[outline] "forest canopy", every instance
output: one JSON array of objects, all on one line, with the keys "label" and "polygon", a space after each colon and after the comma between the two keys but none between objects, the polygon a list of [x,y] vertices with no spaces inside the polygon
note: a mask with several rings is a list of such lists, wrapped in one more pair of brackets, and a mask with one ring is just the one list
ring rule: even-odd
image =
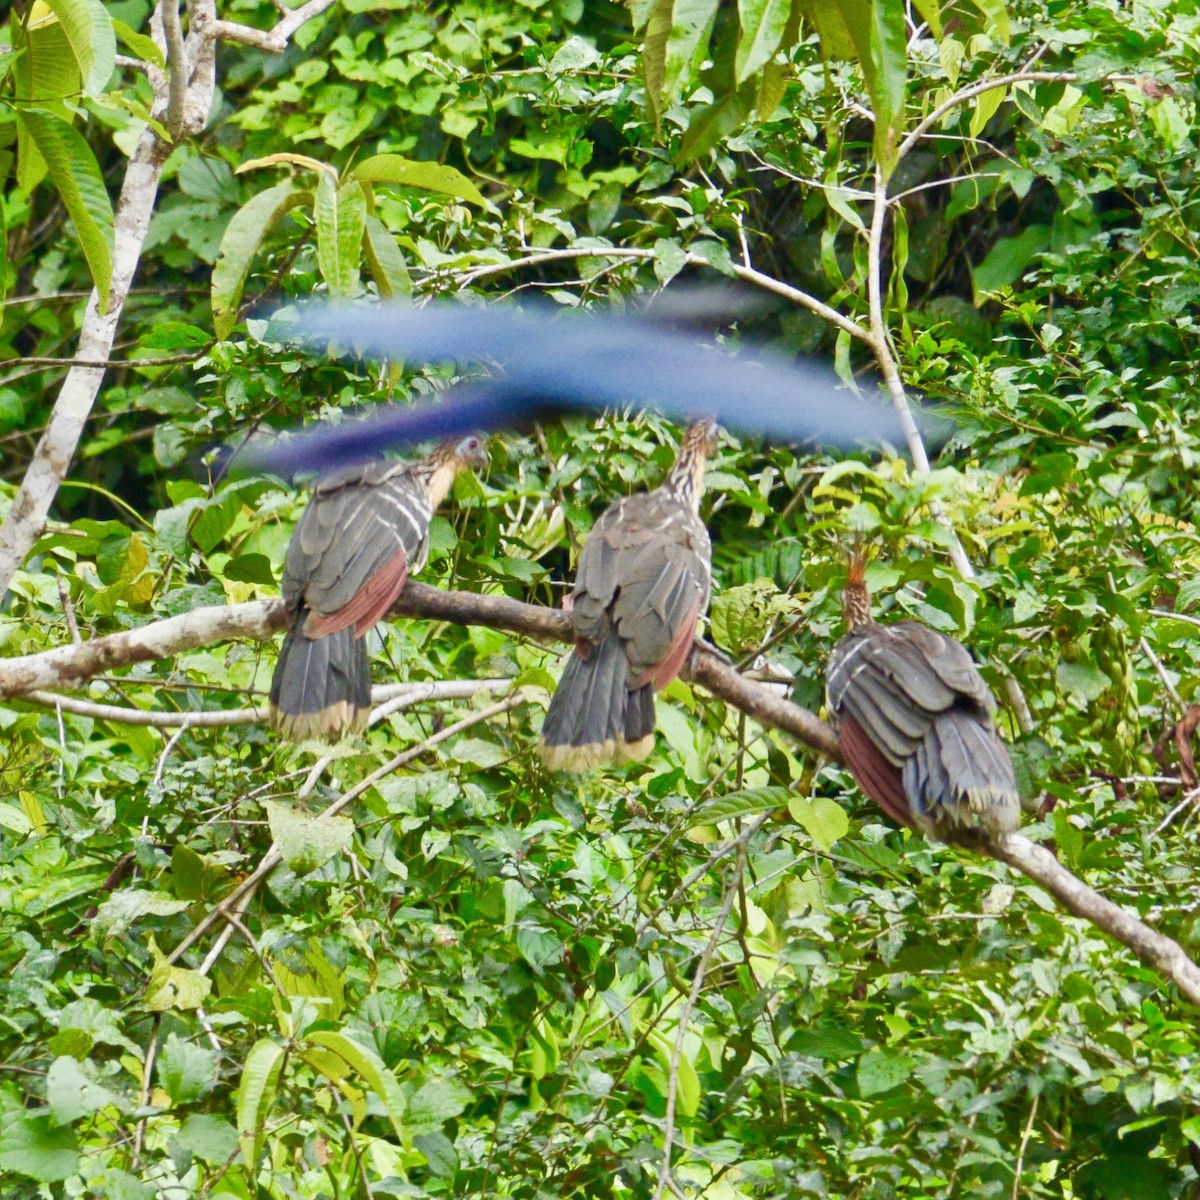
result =
[{"label": "forest canopy", "polygon": [[[1200,540],[1192,472],[1200,459],[1196,85],[1200,24],[1190,4],[899,0],[465,0],[274,0],[18,0],[0,34],[0,1188],[6,1198],[441,1196],[1149,1200],[1200,1196],[1200,928],[1197,924]],[[634,315],[669,301],[715,354],[760,344],[831,370],[892,418],[935,410],[950,433],[837,451],[722,431],[704,476],[713,590],[700,650],[656,697],[657,734],[645,760],[571,775],[544,768],[537,739],[573,637],[561,609],[591,530],[608,504],[663,480],[683,433],[638,395],[604,414],[568,413],[487,439],[487,467],[461,471],[428,529],[428,562],[366,641],[373,680],[369,727],[335,744],[282,739],[267,720],[288,544],[311,496],[305,482],[218,469],[247,438],[445,394],[477,366],[325,352],[290,335],[295,309],[313,297],[362,304],[497,303]],[[841,599],[849,547],[868,546],[875,618],[915,620],[967,644],[991,693],[1022,801],[1019,835],[951,846],[899,827],[855,786],[826,718],[825,667],[843,630]]]}]

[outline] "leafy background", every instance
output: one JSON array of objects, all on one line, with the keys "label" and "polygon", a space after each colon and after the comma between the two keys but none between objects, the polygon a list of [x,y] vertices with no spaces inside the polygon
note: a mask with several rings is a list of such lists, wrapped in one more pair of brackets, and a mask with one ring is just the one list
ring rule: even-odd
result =
[{"label": "leafy background", "polygon": [[[885,615],[910,614],[969,639],[998,695],[1010,671],[1028,700],[1032,728],[1002,712],[1028,802],[1026,829],[1087,880],[1196,950],[1197,821],[1172,745],[1154,746],[1196,694],[1197,297],[1195,84],[1200,26],[1186,3],[873,4],[472,2],[443,6],[347,0],[303,27],[283,56],[227,47],[209,128],[172,152],[110,371],[55,519],[0,610],[3,653],[26,654],[70,640],[60,586],[87,637],[211,604],[273,596],[302,495],[269,478],[213,485],[204,455],[253,427],[332,419],[340,409],[445,387],[451,373],[321,361],[291,349],[269,314],[310,293],[548,297],[562,306],[634,302],[668,283],[719,279],[745,264],[867,322],[869,198],[878,169],[899,201],[882,242],[887,325],[906,384],[953,415],[957,429],[928,475],[896,453],[846,460],[728,440],[709,472],[716,583],[710,635],[732,656],[790,674],[796,700],[819,707],[822,663],[837,636],[842,545],[859,530],[883,547],[872,581]],[[369,788],[346,821],[305,818],[390,758],[494,698],[397,712],[336,755],[307,796],[296,799],[319,751],[282,746],[259,725],[162,730],[75,716],[16,701],[0,710],[0,1173],[7,1196],[564,1196],[851,1197],[1036,1196],[1142,1200],[1198,1194],[1195,1016],[1154,976],[1000,865],[889,829],[840,771],[678,682],[661,697],[659,749],[644,765],[576,780],[544,774],[532,754],[544,691]],[[14,10],[0,89],[0,159],[6,251],[0,347],[0,505],[12,495],[50,411],[93,280],[105,280],[106,210],[150,100],[146,79],[111,55],[148,59],[145,0]],[[590,523],[610,498],[658,481],[675,436],[659,419],[626,413],[496,441],[486,478],[462,481],[435,528],[427,581],[556,604]],[[376,680],[504,679],[549,688],[561,652],[492,631],[395,621],[374,642]],[[91,699],[186,714],[261,702],[274,661],[270,645],[212,646],[96,681]],[[800,305],[732,303],[725,338],[768,337],[877,387],[866,350]],[[289,850],[227,941],[206,940],[173,969],[162,956],[261,858],[273,837]],[[902,137],[953,90],[1022,69],[1052,76],[968,98],[901,157]],[[232,0],[227,16],[267,28],[271,6]],[[979,574],[965,581],[948,557],[951,526]],[[659,1173],[665,1137],[674,1143],[672,1177]]]}]

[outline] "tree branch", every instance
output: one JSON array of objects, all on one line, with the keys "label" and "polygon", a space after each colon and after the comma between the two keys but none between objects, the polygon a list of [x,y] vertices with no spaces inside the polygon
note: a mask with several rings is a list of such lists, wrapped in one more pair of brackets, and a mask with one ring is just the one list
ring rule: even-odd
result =
[{"label": "tree branch", "polygon": [[216,37],[220,40],[250,46],[272,53],[281,53],[285,51],[291,37],[303,24],[324,12],[334,4],[336,0],[309,0],[305,4],[289,12],[270,30],[261,30],[237,23],[218,20],[215,24]]},{"label": "tree branch", "polygon": [[[78,684],[112,667],[169,657],[185,650],[233,638],[267,639],[285,626],[285,612],[281,601],[203,608],[141,628],[18,658],[0,659],[0,698],[23,696],[34,690]],[[972,842],[970,848],[1010,864],[1058,899],[1065,907],[1128,947],[1142,962],[1175,984],[1188,1000],[1200,1007],[1200,970],[1174,940],[1161,935],[1072,875],[1049,851],[1020,835],[1011,835],[998,843]],[[526,604],[501,595],[476,595],[409,583],[393,611],[394,615],[466,625],[477,624],[518,634],[563,642],[573,640],[568,615],[560,610]],[[779,728],[837,763],[842,761],[835,732],[813,713],[776,695],[770,688],[746,678],[703,643],[695,648],[683,676],[764,725]],[[204,932],[198,927],[172,958],[172,962]],[[520,703],[520,694],[499,703]],[[356,791],[340,803],[348,803],[360,792]]]}]

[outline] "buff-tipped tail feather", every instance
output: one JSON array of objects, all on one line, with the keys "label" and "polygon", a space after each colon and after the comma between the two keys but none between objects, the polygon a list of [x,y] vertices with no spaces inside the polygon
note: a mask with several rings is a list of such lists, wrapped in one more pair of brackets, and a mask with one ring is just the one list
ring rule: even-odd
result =
[{"label": "buff-tipped tail feather", "polygon": [[365,727],[371,706],[371,686],[369,662],[364,641],[355,637],[353,628],[349,627],[320,638],[308,638],[296,627],[285,636],[272,681],[270,696],[270,716],[273,727],[286,739],[297,742],[312,739],[335,742]]},{"label": "buff-tipped tail feather", "polygon": [[655,710],[651,683],[629,690],[627,658],[619,636],[613,630],[586,658],[577,651],[569,660],[545,717],[540,744],[541,758],[548,770],[581,773],[607,765],[644,760],[653,750]]}]

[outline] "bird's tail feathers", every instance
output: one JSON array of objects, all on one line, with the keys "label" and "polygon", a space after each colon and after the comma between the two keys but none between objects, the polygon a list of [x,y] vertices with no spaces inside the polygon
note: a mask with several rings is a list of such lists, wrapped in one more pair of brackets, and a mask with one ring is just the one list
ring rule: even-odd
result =
[{"label": "bird's tail feathers", "polygon": [[284,737],[292,741],[318,739],[333,742],[362,729],[370,712],[371,688],[369,661],[364,641],[355,636],[353,626],[319,638],[309,638],[301,631],[302,619],[287,633],[280,651],[270,690],[270,716],[273,727]]},{"label": "bird's tail feathers", "polygon": [[1020,798],[1011,761],[1004,743],[991,724],[982,722],[977,714],[952,709],[938,716],[917,752],[904,766],[904,782],[916,823],[939,837],[960,829],[979,828],[994,836],[1014,831],[1020,821]]},{"label": "bird's tail feathers", "polygon": [[628,683],[628,661],[619,637],[614,629],[585,657],[577,651],[569,660],[551,702],[543,725],[540,747],[543,762],[548,769],[581,773],[607,764],[642,760],[650,754],[654,744],[655,709],[652,683],[630,690]]}]

